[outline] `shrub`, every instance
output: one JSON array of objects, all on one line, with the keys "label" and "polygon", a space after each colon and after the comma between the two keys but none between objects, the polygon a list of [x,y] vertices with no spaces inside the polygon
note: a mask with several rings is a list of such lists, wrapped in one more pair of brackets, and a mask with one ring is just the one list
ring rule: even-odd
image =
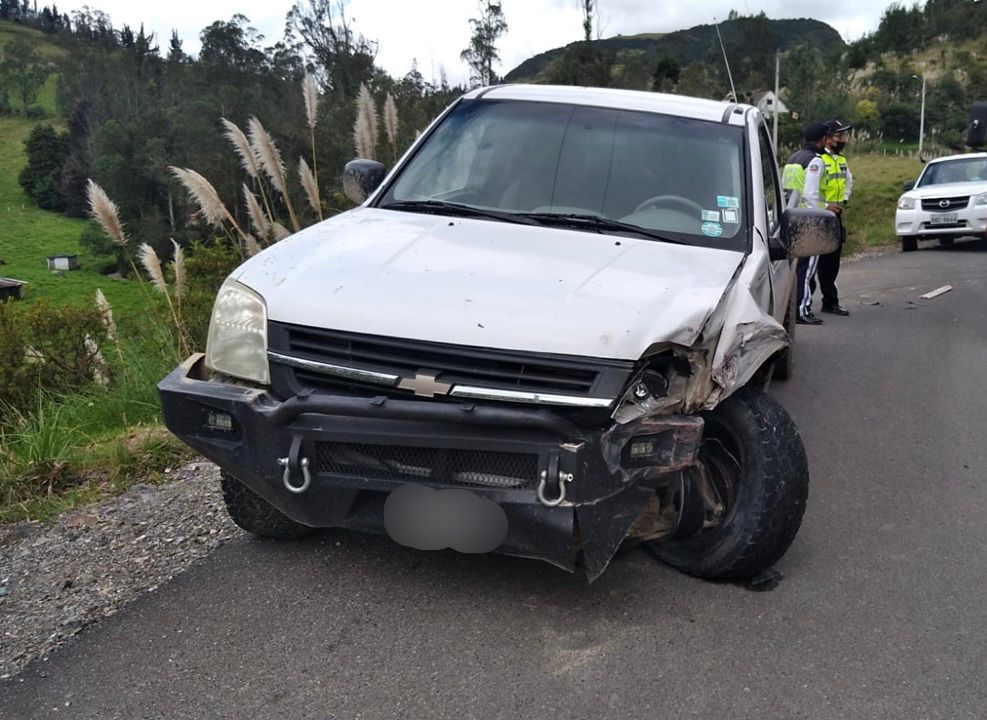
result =
[{"label": "shrub", "polygon": [[58,188],[61,171],[68,153],[67,143],[64,136],[60,135],[49,125],[37,125],[32,130],[25,144],[27,163],[18,177],[19,184],[40,209],[59,211],[64,208],[64,202]]}]

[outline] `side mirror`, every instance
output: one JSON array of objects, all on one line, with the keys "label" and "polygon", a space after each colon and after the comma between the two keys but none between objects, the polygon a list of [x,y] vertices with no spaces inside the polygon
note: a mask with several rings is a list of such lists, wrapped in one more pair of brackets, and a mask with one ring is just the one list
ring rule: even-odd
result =
[{"label": "side mirror", "polygon": [[902,186],[904,191],[908,191],[914,188],[916,180],[909,180],[904,182]]},{"label": "side mirror", "polygon": [[381,163],[373,160],[357,159],[346,164],[343,174],[343,187],[345,195],[355,203],[362,204],[380,185],[386,175],[386,167]]},{"label": "side mirror", "polygon": [[781,232],[782,242],[790,249],[789,257],[797,258],[828,254],[839,249],[842,236],[842,231],[839,220],[835,214],[827,210],[808,208],[793,208],[785,211],[782,216],[782,227]]}]

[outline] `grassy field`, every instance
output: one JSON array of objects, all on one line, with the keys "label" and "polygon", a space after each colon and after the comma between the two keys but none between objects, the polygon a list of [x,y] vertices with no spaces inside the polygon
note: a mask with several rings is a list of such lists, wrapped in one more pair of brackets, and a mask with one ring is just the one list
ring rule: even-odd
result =
[{"label": "grassy field", "polygon": [[[31,299],[43,298],[56,303],[91,303],[97,288],[101,288],[114,308],[124,312],[141,310],[147,298],[136,283],[108,278],[95,270],[101,263],[80,248],[78,240],[85,222],[36,208],[17,183],[17,175],[25,163],[24,142],[35,122],[18,118],[4,117],[0,119],[0,257],[6,264],[0,267],[0,275],[28,282],[27,297]],[[47,270],[46,256],[64,254],[79,254],[81,269],[60,274]]]},{"label": "grassy field", "polygon": [[890,244],[896,242],[894,227],[894,216],[897,200],[902,192],[902,182],[916,178],[922,167],[920,162],[913,158],[876,155],[853,156],[851,152],[847,158],[853,177],[853,194],[844,216],[848,233],[846,252],[852,253],[871,246]]}]

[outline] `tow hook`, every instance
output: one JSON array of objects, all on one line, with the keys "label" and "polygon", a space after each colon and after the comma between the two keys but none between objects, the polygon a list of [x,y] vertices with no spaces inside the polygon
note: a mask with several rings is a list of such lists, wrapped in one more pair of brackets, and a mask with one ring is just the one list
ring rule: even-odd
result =
[{"label": "tow hook", "polygon": [[[311,484],[311,475],[309,469],[309,458],[300,457],[301,439],[296,437],[292,442],[288,457],[277,458],[278,465],[284,467],[283,476],[283,484],[288,491],[294,494],[301,494],[307,491]],[[300,467],[303,482],[299,485],[292,484],[291,478],[293,469],[297,471]]]},{"label": "tow hook", "polygon": [[538,500],[547,507],[557,507],[565,501],[567,484],[573,481],[574,475],[561,469],[558,452],[552,452],[549,456],[547,469],[541,471],[536,493]]}]

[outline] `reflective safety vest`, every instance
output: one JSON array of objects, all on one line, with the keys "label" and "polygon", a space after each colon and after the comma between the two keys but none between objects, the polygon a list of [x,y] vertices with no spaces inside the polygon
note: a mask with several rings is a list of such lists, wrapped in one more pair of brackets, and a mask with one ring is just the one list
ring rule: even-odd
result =
[{"label": "reflective safety vest", "polygon": [[823,199],[828,203],[840,203],[845,199],[848,173],[846,157],[839,155],[833,155],[824,151],[821,155],[824,163],[825,170],[820,181],[820,189]]},{"label": "reflective safety vest", "polygon": [[805,207],[804,197],[805,169],[818,153],[815,149],[808,146],[804,146],[790,157],[782,172],[782,184],[786,205],[790,207],[793,203],[792,198],[797,198],[797,206]]}]

